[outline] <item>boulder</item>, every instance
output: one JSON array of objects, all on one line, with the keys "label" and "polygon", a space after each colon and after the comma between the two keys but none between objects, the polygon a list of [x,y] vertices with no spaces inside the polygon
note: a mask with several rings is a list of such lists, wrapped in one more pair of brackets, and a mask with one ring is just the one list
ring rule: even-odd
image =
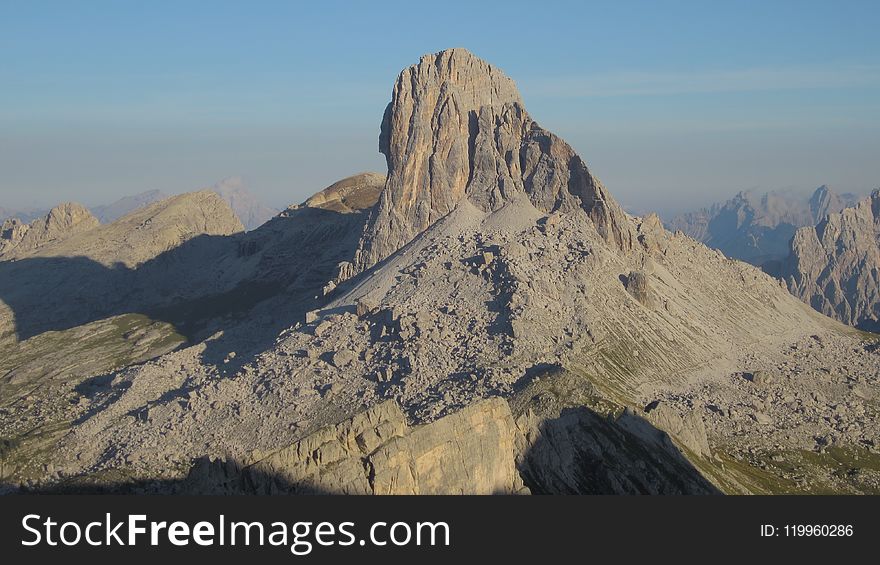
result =
[{"label": "boulder", "polygon": [[652,308],[656,305],[652,294],[648,276],[642,271],[632,271],[626,278],[625,287],[628,293],[641,304],[648,308]]}]

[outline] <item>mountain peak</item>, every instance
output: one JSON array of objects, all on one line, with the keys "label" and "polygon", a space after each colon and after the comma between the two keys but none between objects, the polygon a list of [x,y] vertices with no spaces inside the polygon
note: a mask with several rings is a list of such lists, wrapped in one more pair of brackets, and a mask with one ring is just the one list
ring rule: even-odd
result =
[{"label": "mountain peak", "polygon": [[823,184],[815,190],[809,200],[809,205],[813,223],[817,223],[830,213],[840,211],[847,206],[840,196],[827,185]]},{"label": "mountain peak", "polygon": [[408,139],[403,112],[409,110],[410,102],[414,102],[416,109],[425,112],[432,110],[443,110],[442,104],[454,99],[455,110],[466,115],[484,106],[500,106],[506,103],[524,105],[515,84],[504,72],[479,58],[464,48],[452,48],[434,54],[422,56],[418,64],[406,68],[399,74],[393,90],[392,100],[387,107],[381,128],[379,150],[387,157],[389,169],[396,165],[395,157],[401,153],[399,145]]},{"label": "mountain peak", "polygon": [[568,144],[533,121],[526,111],[515,83],[498,68],[460,48],[423,56],[418,63],[401,71],[382,121],[379,146],[388,163],[388,179],[358,251],[358,267],[367,268],[387,257],[454,209],[465,197],[480,210],[493,211],[523,193],[534,207],[545,213],[582,209],[588,214],[603,237],[623,248],[633,243],[623,211]]}]

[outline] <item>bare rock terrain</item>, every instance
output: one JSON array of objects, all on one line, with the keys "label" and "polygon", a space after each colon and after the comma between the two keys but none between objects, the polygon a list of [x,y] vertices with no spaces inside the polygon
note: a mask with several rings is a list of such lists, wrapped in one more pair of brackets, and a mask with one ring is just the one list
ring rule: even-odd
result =
[{"label": "bare rock terrain", "polygon": [[410,427],[404,414],[394,401],[383,402],[339,424],[321,429],[292,444],[265,457],[259,452],[252,454],[256,461],[244,466],[226,460],[202,461],[193,468],[186,480],[184,491],[228,494],[253,493],[267,494],[288,493],[407,494],[512,494],[526,491],[515,467],[514,457],[516,428],[508,403],[497,398],[476,403],[461,411],[423,426]]},{"label": "bare rock terrain", "polygon": [[[657,216],[629,217],[568,145],[530,119],[511,79],[463,49],[426,56],[399,76],[381,128],[380,146],[390,165],[387,178],[361,175],[339,182],[250,232],[210,237],[210,246],[166,251],[134,279],[147,294],[168,279],[202,291],[171,302],[205,323],[172,351],[101,372],[58,380],[18,377],[15,392],[2,403],[3,473],[10,487],[38,490],[100,488],[148,492],[301,492],[434,493],[442,492],[635,493],[879,492],[877,403],[880,356],[877,338],[822,315],[790,294],[779,280],[661,225]],[[188,327],[173,316],[163,319],[173,329]]]},{"label": "bare rock terrain", "polygon": [[382,260],[449,213],[465,198],[482,211],[495,211],[516,195],[525,195],[537,209],[544,212],[567,211],[577,207],[586,211],[604,238],[624,247],[631,245],[630,234],[624,232],[623,212],[582,161],[565,142],[539,126],[527,114],[513,81],[498,69],[462,49],[450,49],[434,55],[424,56],[419,63],[403,71],[395,84],[392,100],[385,112],[379,142],[388,164],[388,179],[359,249],[358,262],[361,267],[369,267]]},{"label": "bare rock terrain", "polygon": [[85,207],[75,203],[66,203],[51,209],[45,217],[37,219],[27,225],[14,219],[4,221],[0,229],[0,260],[7,261],[31,254],[43,247],[57,244],[70,237],[89,231],[98,226],[99,222]]}]

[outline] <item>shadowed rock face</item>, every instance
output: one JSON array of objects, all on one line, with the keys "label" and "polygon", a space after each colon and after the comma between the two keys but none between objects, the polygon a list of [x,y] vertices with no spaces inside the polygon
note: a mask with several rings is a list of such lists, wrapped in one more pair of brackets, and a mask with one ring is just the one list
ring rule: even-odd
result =
[{"label": "shadowed rock face", "polygon": [[358,261],[360,269],[367,268],[387,257],[448,213],[465,197],[483,211],[495,211],[519,193],[525,193],[537,209],[546,212],[582,207],[590,216],[602,236],[619,247],[629,248],[632,243],[623,211],[566,143],[534,122],[527,113],[513,81],[498,69],[462,49],[452,49],[421,58],[419,63],[404,70],[398,78],[382,124],[379,147],[388,162],[388,179],[360,246]]},{"label": "shadowed rock face", "polygon": [[845,323],[871,331],[880,331],[880,190],[875,190],[870,196],[851,208],[829,215],[815,227],[805,227],[798,230],[791,242],[791,254],[782,266],[780,274],[791,292],[821,312]]},{"label": "shadowed rock face", "polygon": [[[255,453],[251,463],[205,458],[198,460],[180,486],[181,492],[200,494],[365,494],[394,495],[433,494],[529,494],[531,486],[536,494],[706,494],[719,492],[688,463],[668,435],[643,418],[628,411],[618,419],[603,417],[585,407],[539,416],[530,410],[515,420],[508,401],[498,398],[484,400],[425,425],[411,427],[395,401],[386,401],[333,426],[325,427],[286,447],[269,454]],[[670,411],[667,416],[678,423],[676,438],[691,430],[690,422],[685,423]]]}]

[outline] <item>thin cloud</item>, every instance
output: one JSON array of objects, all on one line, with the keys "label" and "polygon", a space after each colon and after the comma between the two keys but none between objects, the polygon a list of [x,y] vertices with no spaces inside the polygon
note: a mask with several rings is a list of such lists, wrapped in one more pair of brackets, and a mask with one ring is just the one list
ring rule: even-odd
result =
[{"label": "thin cloud", "polygon": [[596,74],[588,77],[551,77],[535,80],[528,90],[532,96],[559,97],[650,96],[701,93],[750,92],[809,89],[822,89],[868,87],[880,87],[880,66],[858,65],[856,66],[816,68],[758,68],[734,70],[718,70],[691,72],[649,72],[631,71]]}]

